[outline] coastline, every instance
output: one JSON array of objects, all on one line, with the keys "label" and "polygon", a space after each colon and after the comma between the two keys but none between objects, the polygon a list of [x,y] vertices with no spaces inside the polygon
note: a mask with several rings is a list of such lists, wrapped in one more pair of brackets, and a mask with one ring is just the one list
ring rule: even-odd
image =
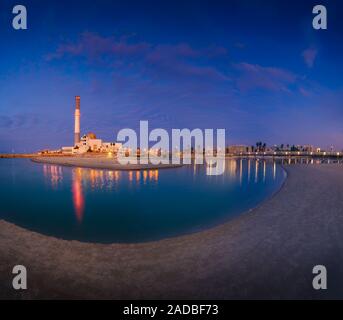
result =
[{"label": "coastline", "polygon": [[[288,177],[279,191],[257,207],[219,226],[196,233],[154,242],[131,244],[95,244],[61,240],[29,231],[7,222],[0,220],[0,298],[31,298],[142,299],[235,299],[293,298],[298,299],[341,297],[340,290],[343,280],[343,267],[337,264],[343,260],[343,212],[341,196],[343,192],[343,165],[293,165],[286,168]],[[10,288],[12,276],[10,267],[16,264],[27,265],[29,272],[29,290],[18,293]],[[336,279],[324,293],[312,289],[312,267],[318,264],[326,264],[330,277]]]}]

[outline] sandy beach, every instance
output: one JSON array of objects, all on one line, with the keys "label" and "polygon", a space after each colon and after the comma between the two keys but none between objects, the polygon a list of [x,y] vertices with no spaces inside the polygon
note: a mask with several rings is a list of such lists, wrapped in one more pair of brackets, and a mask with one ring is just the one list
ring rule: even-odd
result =
[{"label": "sandy beach", "polygon": [[71,166],[76,167],[89,168],[96,169],[119,170],[128,170],[161,169],[174,168],[181,167],[181,165],[171,164],[161,164],[155,165],[150,163],[148,164],[132,164],[124,165],[120,164],[117,160],[111,157],[101,156],[76,156],[72,157],[41,157],[33,158],[32,161],[38,163],[45,163],[55,165]]},{"label": "sandy beach", "polygon": [[[28,298],[151,299],[228,299],[246,298],[251,299],[280,298],[342,298],[343,270],[343,165],[330,165],[294,165],[286,167],[288,178],[280,191],[257,208],[215,228],[185,236],[147,243],[135,244],[91,244],[56,239],[28,231],[0,219],[0,298]],[[24,264],[28,270],[28,290],[16,293],[11,287],[11,268],[17,264]],[[319,264],[326,265],[328,272],[328,290],[319,292],[312,288],[312,267]]]}]

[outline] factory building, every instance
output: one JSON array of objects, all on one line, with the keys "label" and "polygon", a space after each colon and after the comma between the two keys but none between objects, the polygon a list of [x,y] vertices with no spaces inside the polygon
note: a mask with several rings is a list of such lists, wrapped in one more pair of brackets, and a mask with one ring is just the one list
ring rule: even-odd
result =
[{"label": "factory building", "polygon": [[80,119],[81,115],[80,110],[80,96],[76,96],[75,99],[74,127],[74,146],[70,147],[62,147],[61,149],[62,153],[71,154],[83,154],[87,152],[105,152],[118,153],[122,147],[122,143],[110,142],[104,142],[96,137],[95,133],[90,132],[80,137]]}]

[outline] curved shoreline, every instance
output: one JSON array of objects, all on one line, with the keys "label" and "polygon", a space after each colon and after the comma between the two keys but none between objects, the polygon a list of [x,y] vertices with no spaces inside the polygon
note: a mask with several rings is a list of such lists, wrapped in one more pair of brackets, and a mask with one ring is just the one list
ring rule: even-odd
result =
[{"label": "curved shoreline", "polygon": [[[210,221],[205,225],[198,226],[166,235],[154,238],[140,240],[134,241],[96,241],[69,238],[67,237],[62,237],[57,234],[46,232],[33,227],[28,227],[23,224],[16,224],[15,218],[12,222],[9,217],[2,219],[28,231],[35,232],[44,236],[50,237],[54,238],[58,240],[73,241],[78,241],[82,243],[97,244],[113,244],[117,243],[129,245],[129,244],[146,243],[160,241],[166,239],[174,239],[183,236],[185,236],[211,229],[235,219],[239,216],[243,214],[247,214],[261,205],[266,201],[267,201],[280,191],[284,184],[287,177],[287,172],[281,164],[276,164],[281,175],[285,175],[281,178],[280,177],[280,182],[268,193],[261,199],[258,200],[257,203],[251,205],[250,207],[242,208],[238,211],[234,212],[227,212],[224,216],[212,221]],[[98,168],[96,170],[107,170],[109,169]],[[33,162],[46,163],[44,158],[44,162],[32,161]],[[74,167],[74,165],[67,165],[67,167]],[[150,170],[148,169],[136,169],[139,170]],[[61,164],[54,163],[56,166]]]},{"label": "curved shoreline", "polygon": [[123,165],[117,162],[114,162],[114,158],[96,157],[42,157],[38,158],[32,158],[31,161],[37,163],[41,163],[45,164],[66,166],[73,167],[78,167],[91,169],[108,170],[128,171],[143,170],[149,170],[166,169],[177,168],[182,167],[182,165],[176,164],[160,164],[156,165],[152,164],[133,164]]},{"label": "curved shoreline", "polygon": [[[282,188],[271,198],[252,210],[216,227],[193,234],[152,242],[137,244],[95,244],[61,240],[31,232],[4,221],[0,219],[0,254],[2,258],[0,265],[0,298],[41,298],[136,299],[166,299],[287,298],[317,298],[340,297],[340,289],[343,282],[342,262],[343,242],[343,213],[341,197],[343,190],[343,167],[339,165],[295,165],[287,168],[288,176]],[[30,289],[19,293],[11,289],[11,265],[22,264],[29,268]],[[334,282],[325,291],[319,292],[312,289],[312,267],[318,264],[326,265]]]}]

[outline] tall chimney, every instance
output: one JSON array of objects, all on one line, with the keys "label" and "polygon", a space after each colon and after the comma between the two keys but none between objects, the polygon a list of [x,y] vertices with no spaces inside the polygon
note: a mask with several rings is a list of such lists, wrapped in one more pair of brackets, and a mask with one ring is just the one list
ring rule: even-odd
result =
[{"label": "tall chimney", "polygon": [[80,142],[80,96],[76,96],[75,99],[75,122],[74,139],[74,145],[75,145]]}]

